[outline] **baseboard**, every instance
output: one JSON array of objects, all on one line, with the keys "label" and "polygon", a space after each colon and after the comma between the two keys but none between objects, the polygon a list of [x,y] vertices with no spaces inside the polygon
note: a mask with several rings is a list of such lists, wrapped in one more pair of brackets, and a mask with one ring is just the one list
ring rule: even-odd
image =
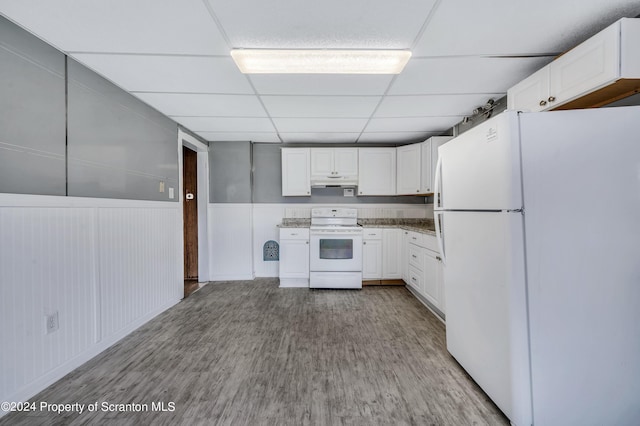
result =
[{"label": "baseboard", "polygon": [[385,279],[383,280],[370,280],[362,281],[362,285],[365,286],[384,286],[395,285],[400,286],[405,285],[404,281],[400,279]]},{"label": "baseboard", "polygon": [[[180,302],[180,300],[175,300],[145,315],[117,332],[98,342],[80,354],[60,365],[34,381],[28,384],[15,393],[4,398],[5,401],[12,402],[23,402],[28,400],[75,369],[79,367],[127,336],[132,332],[163,312]],[[9,411],[0,410],[0,418],[9,413]]]},{"label": "baseboard", "polygon": [[309,288],[309,279],[299,278],[280,278],[280,282],[279,287],[282,288]]},{"label": "baseboard", "polygon": [[251,274],[240,274],[238,275],[234,274],[232,275],[212,275],[210,281],[232,281],[253,280],[255,277]]},{"label": "baseboard", "polygon": [[432,313],[444,324],[446,324],[446,315],[434,306],[425,298],[409,286],[407,284],[406,288]]}]

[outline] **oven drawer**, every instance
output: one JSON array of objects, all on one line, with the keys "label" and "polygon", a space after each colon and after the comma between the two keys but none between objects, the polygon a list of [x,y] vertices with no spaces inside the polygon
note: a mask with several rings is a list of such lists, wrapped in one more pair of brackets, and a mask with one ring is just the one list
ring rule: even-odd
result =
[{"label": "oven drawer", "polygon": [[309,228],[280,228],[280,239],[293,240],[309,240]]}]

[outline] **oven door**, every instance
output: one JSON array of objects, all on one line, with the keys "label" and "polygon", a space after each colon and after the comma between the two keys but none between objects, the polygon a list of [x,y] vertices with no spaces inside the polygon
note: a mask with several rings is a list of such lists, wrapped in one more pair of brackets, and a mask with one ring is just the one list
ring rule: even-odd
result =
[{"label": "oven door", "polygon": [[340,272],[347,271],[360,272],[362,269],[362,235],[331,234],[315,233],[310,233],[310,271],[321,271]]}]

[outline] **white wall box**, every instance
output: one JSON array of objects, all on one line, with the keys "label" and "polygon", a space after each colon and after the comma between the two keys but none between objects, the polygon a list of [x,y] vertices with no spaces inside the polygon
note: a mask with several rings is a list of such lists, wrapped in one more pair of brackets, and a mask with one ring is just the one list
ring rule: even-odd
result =
[{"label": "white wall box", "polygon": [[337,182],[344,181],[353,183],[357,183],[358,175],[358,148],[310,148],[311,162],[311,178],[312,184],[315,182],[330,182],[334,180]]},{"label": "white wall box", "polygon": [[363,280],[380,280],[382,277],[383,251],[382,228],[364,228],[363,233]]},{"label": "white wall box", "polygon": [[623,18],[574,48],[508,90],[508,109],[527,111],[540,111],[556,109],[569,109],[598,107],[628,96],[640,90],[640,61],[637,52],[640,47],[640,19],[630,18]]},{"label": "white wall box", "polygon": [[358,195],[396,195],[396,148],[358,148],[359,163],[358,182]]},{"label": "white wall box", "polygon": [[282,160],[282,196],[310,196],[311,192],[310,172],[311,168],[310,159],[310,148],[282,148],[281,152]]},{"label": "white wall box", "polygon": [[280,282],[280,287],[309,287],[309,228],[280,228],[280,268],[279,272]]}]

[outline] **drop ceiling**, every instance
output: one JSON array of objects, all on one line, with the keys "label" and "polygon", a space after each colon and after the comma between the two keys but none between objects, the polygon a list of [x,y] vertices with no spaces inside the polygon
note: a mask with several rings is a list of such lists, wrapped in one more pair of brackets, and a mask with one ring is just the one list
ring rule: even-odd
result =
[{"label": "drop ceiling", "polygon": [[[640,0],[544,0],[533,2],[506,0],[405,0],[399,3],[385,0],[326,0],[319,2],[296,0],[135,0],[86,1],[0,0],[0,13],[175,120],[208,141],[246,141],[280,143],[404,143],[418,141],[447,131],[480,104],[504,96],[509,87],[551,61],[554,56],[576,45],[621,17],[633,17],[640,14]],[[242,75],[228,54],[232,48],[410,49],[414,55],[400,75]]]}]

